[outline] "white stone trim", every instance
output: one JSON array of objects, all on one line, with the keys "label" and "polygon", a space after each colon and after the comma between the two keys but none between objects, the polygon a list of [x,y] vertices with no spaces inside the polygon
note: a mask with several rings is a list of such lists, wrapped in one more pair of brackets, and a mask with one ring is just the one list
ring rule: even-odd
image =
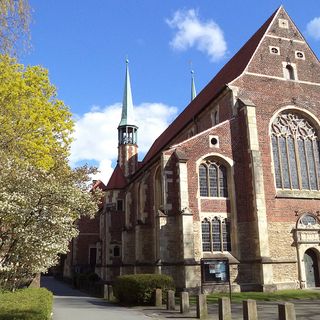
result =
[{"label": "white stone trim", "polygon": [[301,40],[293,39],[286,38],[284,37],[278,36],[267,34],[264,36],[272,38],[279,39],[286,41],[290,41],[294,42],[301,43],[305,44],[305,41]]},{"label": "white stone trim", "polygon": [[197,172],[198,175],[199,173],[200,172],[198,170],[199,166],[204,159],[210,157],[214,157],[222,159],[231,167],[233,167],[234,163],[234,161],[230,158],[219,153],[215,152],[211,152],[201,156],[196,162]]},{"label": "white stone trim", "polygon": [[283,81],[290,81],[298,83],[306,84],[311,85],[320,86],[320,83],[311,82],[298,80],[289,80],[282,77],[280,77],[272,76],[263,74],[255,73],[246,71],[242,74],[256,76],[266,78],[270,78]]}]

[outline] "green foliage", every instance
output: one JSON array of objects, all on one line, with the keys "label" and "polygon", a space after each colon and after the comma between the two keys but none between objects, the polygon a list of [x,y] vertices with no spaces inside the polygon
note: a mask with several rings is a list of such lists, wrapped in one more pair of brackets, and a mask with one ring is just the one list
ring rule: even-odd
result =
[{"label": "green foliage", "polygon": [[126,275],[117,277],[114,286],[114,294],[117,299],[121,302],[129,304],[136,304],[140,305],[153,303],[155,289],[160,288],[163,290],[163,296],[165,296],[168,289],[169,290],[174,289],[174,283],[172,278],[166,275],[160,274],[135,274],[133,275]]},{"label": "green foliage", "polygon": [[18,290],[14,292],[8,292],[0,293],[0,320],[47,320],[51,319],[51,317],[53,298],[52,293],[47,290],[43,288],[32,288],[28,289],[24,289]]}]

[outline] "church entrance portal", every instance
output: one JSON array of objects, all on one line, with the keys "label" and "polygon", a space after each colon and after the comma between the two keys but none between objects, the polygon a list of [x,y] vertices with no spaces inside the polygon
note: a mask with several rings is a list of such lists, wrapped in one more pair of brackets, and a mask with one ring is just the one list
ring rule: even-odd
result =
[{"label": "church entrance portal", "polygon": [[304,260],[306,276],[306,286],[309,287],[315,287],[319,286],[319,268],[317,256],[314,250],[310,249],[308,249],[304,254]]}]

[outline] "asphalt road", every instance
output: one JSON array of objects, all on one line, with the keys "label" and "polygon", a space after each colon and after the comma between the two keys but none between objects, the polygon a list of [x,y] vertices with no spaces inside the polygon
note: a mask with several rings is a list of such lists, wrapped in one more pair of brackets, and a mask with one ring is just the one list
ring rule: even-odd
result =
[{"label": "asphalt road", "polygon": [[54,293],[53,320],[128,320],[137,320],[150,319],[150,317],[145,316],[141,311],[117,306],[106,302],[102,299],[91,297],[77,290],[71,288],[67,285],[48,276],[44,276],[41,280],[41,286],[45,287]]}]

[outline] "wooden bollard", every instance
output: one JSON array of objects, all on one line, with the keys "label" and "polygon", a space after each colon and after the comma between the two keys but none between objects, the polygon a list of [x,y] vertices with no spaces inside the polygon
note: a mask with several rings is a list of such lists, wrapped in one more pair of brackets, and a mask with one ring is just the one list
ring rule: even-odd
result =
[{"label": "wooden bollard", "polygon": [[181,292],[180,295],[180,313],[184,314],[185,313],[189,313],[190,309],[189,302],[189,293],[187,292]]},{"label": "wooden bollard", "polygon": [[162,305],[162,289],[158,288],[155,291],[155,306],[157,307],[161,307]]},{"label": "wooden bollard", "polygon": [[295,304],[286,302],[284,303],[278,304],[278,312],[279,320],[296,320],[296,317],[294,305]]},{"label": "wooden bollard", "polygon": [[243,319],[246,320],[258,320],[257,309],[256,301],[254,300],[249,299],[243,301]]},{"label": "wooden bollard", "polygon": [[200,294],[198,295],[197,296],[197,317],[198,319],[202,319],[207,318],[208,314],[207,303],[206,299],[206,295],[204,294]]},{"label": "wooden bollard", "polygon": [[167,310],[175,310],[175,292],[172,290],[168,290],[167,293]]},{"label": "wooden bollard", "polygon": [[221,297],[223,298],[219,298],[218,303],[219,301],[219,320],[231,320],[231,308],[230,299],[227,297]]},{"label": "wooden bollard", "polygon": [[104,296],[103,294],[104,299],[107,299],[108,301],[108,285],[105,284],[104,287]]}]

